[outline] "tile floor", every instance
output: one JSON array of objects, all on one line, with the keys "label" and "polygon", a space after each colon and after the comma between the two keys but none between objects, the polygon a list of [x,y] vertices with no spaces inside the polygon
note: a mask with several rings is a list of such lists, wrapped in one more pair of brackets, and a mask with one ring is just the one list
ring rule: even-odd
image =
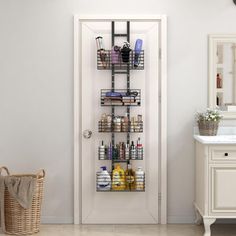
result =
[{"label": "tile floor", "polygon": [[[189,225],[179,225],[170,224],[168,225],[41,225],[41,233],[35,234],[38,236],[142,236],[188,236],[203,236],[203,226]],[[228,225],[218,224],[212,226],[212,236],[231,236],[236,235],[236,225],[230,224]]]}]

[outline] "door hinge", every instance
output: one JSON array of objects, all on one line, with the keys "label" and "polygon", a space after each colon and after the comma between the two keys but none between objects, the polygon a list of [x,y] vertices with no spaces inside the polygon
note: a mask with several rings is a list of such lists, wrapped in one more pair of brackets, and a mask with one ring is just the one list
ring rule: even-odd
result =
[{"label": "door hinge", "polygon": [[161,193],[158,193],[158,200],[161,201],[162,195],[161,197]]}]

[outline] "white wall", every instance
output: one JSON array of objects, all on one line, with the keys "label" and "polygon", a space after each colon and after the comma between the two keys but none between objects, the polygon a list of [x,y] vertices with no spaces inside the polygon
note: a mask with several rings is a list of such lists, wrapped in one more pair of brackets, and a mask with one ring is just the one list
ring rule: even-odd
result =
[{"label": "white wall", "polygon": [[192,137],[193,115],[196,110],[205,108],[207,104],[207,33],[235,33],[236,7],[231,0],[175,0],[150,0],[146,1],[136,0],[121,0],[117,1],[105,0],[23,0],[19,1],[9,0],[0,0],[0,7],[0,152],[0,163],[8,166],[15,171],[32,171],[44,166],[47,172],[46,197],[43,212],[45,222],[71,222],[73,209],[73,63],[73,14],[160,14],[164,13],[168,15],[168,70],[169,74],[168,81],[168,212],[169,222],[192,222],[194,217],[192,204],[194,196],[194,145]]}]

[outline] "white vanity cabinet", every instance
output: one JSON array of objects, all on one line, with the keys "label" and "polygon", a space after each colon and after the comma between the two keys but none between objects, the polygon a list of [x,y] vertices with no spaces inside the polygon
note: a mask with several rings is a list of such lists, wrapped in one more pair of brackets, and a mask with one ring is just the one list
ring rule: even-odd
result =
[{"label": "white vanity cabinet", "polygon": [[202,217],[205,228],[205,232],[204,236],[210,236],[211,234],[210,226],[214,223],[217,218],[236,218],[236,139],[227,140],[222,136],[220,139],[219,136],[213,137],[195,136],[196,142],[196,182],[195,205],[197,216],[197,222],[200,222]]}]

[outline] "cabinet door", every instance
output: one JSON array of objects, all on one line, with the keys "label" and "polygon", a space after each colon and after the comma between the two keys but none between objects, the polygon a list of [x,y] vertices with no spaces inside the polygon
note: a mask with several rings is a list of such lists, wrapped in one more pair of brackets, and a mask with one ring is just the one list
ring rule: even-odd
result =
[{"label": "cabinet door", "polygon": [[220,165],[210,165],[210,200],[209,198],[210,206],[210,214],[215,215],[221,214],[223,213],[227,215],[231,215],[236,213],[236,165],[222,164]]}]

